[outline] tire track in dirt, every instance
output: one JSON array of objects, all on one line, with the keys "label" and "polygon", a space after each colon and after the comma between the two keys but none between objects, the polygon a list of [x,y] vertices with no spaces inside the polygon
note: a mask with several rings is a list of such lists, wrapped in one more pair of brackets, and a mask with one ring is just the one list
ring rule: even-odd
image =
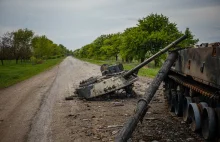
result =
[{"label": "tire track in dirt", "polygon": [[51,85],[52,82],[56,75],[57,67],[58,66],[54,67],[54,68],[33,77],[29,79],[19,83],[7,88],[0,90],[0,121],[1,119],[0,126],[0,141],[5,141],[3,142],[12,141],[26,141],[27,139],[28,133],[30,129],[30,125],[33,117],[36,113],[40,105],[41,101],[45,94],[44,92],[46,92]]}]

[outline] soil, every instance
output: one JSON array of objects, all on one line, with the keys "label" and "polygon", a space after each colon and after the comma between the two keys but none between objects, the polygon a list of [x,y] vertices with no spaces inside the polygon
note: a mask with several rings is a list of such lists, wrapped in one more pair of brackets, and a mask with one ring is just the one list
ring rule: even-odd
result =
[{"label": "soil", "polygon": [[[144,77],[140,77],[138,81],[134,83],[134,89],[138,97],[134,98],[112,99],[111,98],[94,101],[88,101],[80,99],[76,97],[72,100],[65,100],[65,97],[72,95],[79,84],[79,82],[92,76],[101,75],[99,66],[85,62],[79,60],[68,56],[65,60],[55,67],[49,70],[20,83],[4,89],[0,90],[0,141],[4,142],[19,141],[17,142],[23,141],[48,142],[46,141],[68,142],[72,141],[77,142],[85,142],[114,141],[114,137],[116,136],[123,125],[134,112],[138,99],[144,94],[145,90],[149,85],[152,79]],[[144,118],[142,124],[139,123],[130,140],[135,142],[154,141],[168,142],[173,141],[203,141],[200,135],[191,132],[188,125],[183,122],[182,119],[175,116],[167,111],[168,110],[163,95],[163,89],[160,87],[150,105],[151,106]]]}]

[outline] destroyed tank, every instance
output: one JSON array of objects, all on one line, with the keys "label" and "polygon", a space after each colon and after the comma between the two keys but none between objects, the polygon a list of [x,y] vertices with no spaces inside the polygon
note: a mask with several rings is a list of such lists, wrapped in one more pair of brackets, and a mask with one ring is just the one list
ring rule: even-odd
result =
[{"label": "destroyed tank", "polygon": [[[160,51],[148,59],[143,62],[132,69],[128,71],[123,71],[123,66],[119,64],[119,65],[116,66],[111,68],[106,65],[101,66],[101,68],[102,76],[94,77],[92,77],[88,79],[81,82],[75,92],[78,96],[78,97],[88,99],[94,98],[105,95],[113,93],[113,94],[118,92],[116,91],[119,91],[124,90],[128,96],[132,96],[133,94],[133,89],[132,91],[133,83],[138,79],[137,74],[138,70],[153,60],[161,55],[180,42],[186,38],[186,36],[185,35],[173,42],[165,48]],[[110,70],[112,69],[113,71]]]},{"label": "destroyed tank", "polygon": [[206,43],[199,46],[188,48],[178,51],[179,56],[168,73],[168,74],[164,80],[164,95],[167,100],[170,111],[175,113],[178,116],[182,116],[184,121],[189,123],[190,127],[193,132],[199,132],[203,135],[204,139],[213,141],[219,139],[220,135],[220,71],[220,42],[210,44]]},{"label": "destroyed tank", "polygon": [[161,82],[164,81],[164,96],[167,101],[169,110],[175,114],[176,116],[183,117],[183,121],[184,121],[190,125],[190,129],[194,132],[201,133],[205,140],[212,141],[220,141],[220,73],[220,42],[210,44],[206,43],[199,46],[182,49],[175,53],[174,52],[170,54],[157,75],[147,89],[143,97],[138,101],[137,108],[134,115],[128,120],[118,134],[115,139],[116,142],[126,142],[131,136],[139,121],[141,121],[145,115],[149,107],[148,105],[153,97]]},{"label": "destroyed tank", "polygon": [[107,75],[112,75],[116,73],[122,72],[124,69],[123,65],[120,63],[119,64],[108,66],[110,65],[106,64],[101,65],[100,70],[102,74],[102,76]]}]

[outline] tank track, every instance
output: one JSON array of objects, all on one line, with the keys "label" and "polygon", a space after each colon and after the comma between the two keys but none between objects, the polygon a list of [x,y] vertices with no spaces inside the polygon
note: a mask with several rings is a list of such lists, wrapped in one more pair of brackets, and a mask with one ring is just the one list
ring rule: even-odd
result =
[{"label": "tank track", "polygon": [[170,73],[164,81],[165,82],[164,89],[164,95],[167,100],[169,110],[174,113],[178,116],[183,116],[183,120],[190,125],[191,130],[194,132],[201,132],[204,139],[214,141],[220,141],[220,110],[219,106],[220,98],[220,93],[219,89],[211,87],[195,81],[192,77],[184,76],[174,73]]},{"label": "tank track", "polygon": [[219,100],[220,97],[216,95],[219,95],[219,92],[217,90],[213,90],[209,89],[204,85],[199,84],[195,81],[192,80],[188,81],[183,77],[182,77],[175,75],[169,75],[169,79],[170,78],[180,84],[193,90],[199,93],[204,96],[216,101],[220,101]]}]

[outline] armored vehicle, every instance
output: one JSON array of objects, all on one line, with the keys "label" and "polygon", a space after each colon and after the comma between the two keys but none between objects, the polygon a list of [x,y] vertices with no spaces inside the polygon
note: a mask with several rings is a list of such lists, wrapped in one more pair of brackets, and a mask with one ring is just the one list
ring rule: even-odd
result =
[{"label": "armored vehicle", "polygon": [[133,84],[138,78],[136,74],[140,68],[141,68],[159,56],[164,53],[177,44],[186,38],[186,34],[170,44],[166,47],[151,57],[143,62],[132,69],[128,71],[123,71],[123,66],[121,65],[116,66],[112,67],[108,67],[107,65],[103,65],[101,68],[102,74],[104,76],[96,77],[92,77],[88,79],[81,82],[75,93],[80,97],[82,98],[89,99],[116,92],[122,89],[129,95],[127,96],[131,96],[133,91],[132,88]]},{"label": "armored vehicle", "polygon": [[189,48],[178,51],[179,55],[168,74],[164,80],[164,93],[168,103],[170,111],[175,113],[178,116],[182,116],[184,121],[190,123],[190,127],[192,131],[199,132],[201,131],[202,134],[205,139],[218,139],[217,136],[220,136],[220,99],[220,42],[208,44],[209,43],[202,44],[193,48]]},{"label": "armored vehicle", "polygon": [[168,105],[170,111],[174,113],[178,116],[182,116],[184,121],[190,124],[190,127],[193,132],[201,132],[202,136],[207,140],[214,141],[220,141],[220,42],[210,44],[206,43],[199,46],[186,48],[170,54],[157,75],[147,89],[143,97],[138,101],[137,108],[134,115],[130,118],[121,130],[116,137],[115,142],[125,142],[131,137],[132,133],[137,125],[139,121],[141,121],[145,115],[148,109],[148,105],[153,97],[161,82],[164,81],[164,95],[167,100]]},{"label": "armored vehicle", "polygon": [[118,64],[109,66],[108,64],[103,64],[100,68],[100,70],[102,74],[102,76],[107,75],[113,75],[114,73],[118,73],[123,71],[124,69],[122,64],[120,63]]}]

